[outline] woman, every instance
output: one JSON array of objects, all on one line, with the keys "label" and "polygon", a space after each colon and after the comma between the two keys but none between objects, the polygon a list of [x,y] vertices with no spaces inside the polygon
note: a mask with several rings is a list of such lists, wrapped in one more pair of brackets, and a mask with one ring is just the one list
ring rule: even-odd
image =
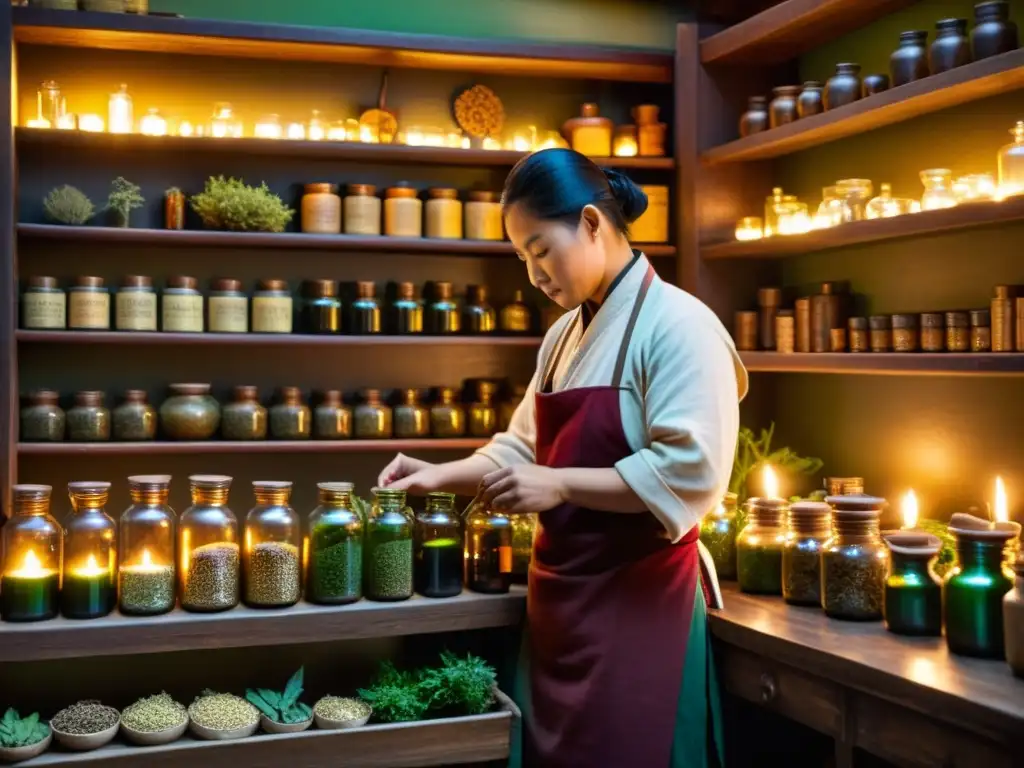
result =
[{"label": "woman", "polygon": [[508,513],[539,512],[527,601],[528,692],[522,694],[526,735],[522,763],[529,768],[651,768],[715,764],[714,681],[710,672],[705,608],[720,601],[712,569],[702,568],[696,523],[724,494],[730,473],[738,434],[738,403],[747,390],[747,378],[728,333],[705,304],[657,277],[647,259],[627,243],[628,225],[647,209],[646,195],[625,176],[600,169],[583,155],[564,148],[527,155],[507,178],[502,206],[508,233],[535,286],[568,312],[550,329],[543,342],[535,375],[508,429],[467,459],[436,465],[399,455],[380,473],[380,484],[420,493],[444,489],[481,497]]}]

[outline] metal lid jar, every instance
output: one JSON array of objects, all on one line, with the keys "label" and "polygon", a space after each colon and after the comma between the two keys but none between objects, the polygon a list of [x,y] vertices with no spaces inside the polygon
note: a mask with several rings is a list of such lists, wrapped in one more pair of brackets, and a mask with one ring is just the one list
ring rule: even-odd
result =
[{"label": "metal lid jar", "polygon": [[830,537],[830,523],[831,507],[825,502],[801,501],[790,505],[788,516],[789,531],[782,550],[782,593],[786,602],[795,605],[821,606],[821,578],[820,553],[825,543]]},{"label": "metal lid jar", "polygon": [[456,389],[449,387],[441,387],[438,391],[436,400],[430,410],[430,422],[431,434],[437,438],[456,438],[465,436],[466,426],[466,415],[462,405],[458,402]]},{"label": "metal lid jar", "polygon": [[445,335],[459,333],[461,328],[460,315],[457,303],[453,299],[453,288],[452,283],[445,281],[440,281],[433,284],[433,297],[426,307],[424,317],[426,333],[432,335]]},{"label": "metal lid jar", "polygon": [[144,331],[153,332],[157,330],[157,296],[150,276],[129,275],[123,277],[115,298],[115,329],[123,331]]},{"label": "metal lid jar", "polygon": [[365,439],[387,439],[392,437],[393,431],[393,416],[392,409],[383,401],[380,390],[374,389],[365,389],[360,392],[362,401],[354,408],[354,432],[356,438]]},{"label": "metal lid jar", "polygon": [[293,329],[293,301],[287,281],[279,279],[261,279],[252,299],[252,331],[258,333],[276,333],[291,334]]},{"label": "metal lid jar", "polygon": [[277,401],[269,410],[269,425],[271,438],[279,440],[304,440],[310,438],[312,426],[311,421],[311,411],[303,400],[301,388],[292,386],[279,387]]},{"label": "metal lid jar", "polygon": [[201,333],[205,330],[203,295],[198,289],[198,282],[196,278],[187,276],[174,276],[169,279],[162,295],[162,331],[167,332]]},{"label": "metal lid jar", "polygon": [[64,330],[67,324],[67,308],[66,293],[60,288],[57,278],[48,276],[31,276],[21,298],[21,328],[33,330]]},{"label": "metal lid jar", "polygon": [[232,477],[218,475],[194,475],[189,478],[192,504],[181,516],[178,528],[178,550],[181,605],[185,610],[201,612],[221,611],[235,607],[239,599],[240,558],[238,541],[239,535],[237,518],[227,506]]},{"label": "metal lid jar", "polygon": [[244,526],[244,548],[242,554],[242,569],[245,588],[244,600],[250,607],[285,607],[296,604],[301,596],[301,526],[297,513],[288,505],[293,483],[285,481],[256,481],[252,483],[256,504],[247,515]]},{"label": "metal lid jar", "polygon": [[169,612],[175,606],[175,541],[176,515],[168,503],[171,475],[137,475],[128,478],[131,505],[122,513],[119,524],[119,554],[118,583],[119,605],[121,612],[132,615],[155,615]]},{"label": "metal lid jar", "polygon": [[465,569],[464,578],[466,586],[472,591],[484,593],[507,593],[511,586],[512,562],[512,530],[509,516],[476,498],[465,511],[465,548],[464,559]]},{"label": "metal lid jar", "polygon": [[110,296],[102,278],[93,276],[79,276],[68,290],[68,328],[78,330],[110,330]]},{"label": "metal lid jar", "polygon": [[783,498],[753,498],[748,501],[748,522],[739,533],[736,540],[737,576],[740,589],[744,592],[758,594],[780,595],[782,590],[782,551],[786,536],[784,517],[789,505]]},{"label": "metal lid jar", "polygon": [[66,418],[68,440],[74,442],[96,442],[109,440],[111,431],[110,422],[110,412],[104,405],[104,393],[99,391],[82,391],[75,394],[73,406],[67,411]]},{"label": "metal lid jar", "polygon": [[382,207],[380,198],[376,197],[376,186],[367,184],[351,184],[347,187],[344,202],[344,234],[359,235],[381,235],[381,211]]},{"label": "metal lid jar", "polygon": [[319,504],[309,516],[308,562],[306,576],[306,599],[317,604],[341,605],[357,601],[362,597],[363,551],[365,521],[352,505],[353,484],[346,482],[318,483]]},{"label": "metal lid jar", "polygon": [[316,439],[335,440],[348,439],[352,437],[352,413],[350,408],[344,404],[341,390],[328,390],[323,392],[319,403],[313,410],[313,434]]},{"label": "metal lid jar", "polygon": [[98,618],[109,614],[115,607],[117,594],[115,573],[117,569],[117,529],[114,520],[106,514],[105,507],[109,497],[110,482],[80,481],[67,484],[73,512],[64,521],[64,537],[63,571],[61,582],[61,614],[67,618],[82,619]]},{"label": "metal lid jar", "polygon": [[428,199],[425,206],[426,234],[427,238],[452,239],[461,239],[463,235],[463,206],[459,198],[457,189],[436,187],[428,190]]},{"label": "metal lid jar", "polygon": [[342,328],[341,312],[343,304],[338,296],[338,286],[336,281],[328,279],[305,280],[302,285],[302,300],[300,312],[300,331],[309,334],[336,334],[341,332]]},{"label": "metal lid jar", "polygon": [[249,302],[241,280],[230,278],[219,278],[212,281],[207,299],[207,327],[211,333],[247,333],[249,329]]},{"label": "metal lid jar", "polygon": [[123,441],[147,441],[155,439],[157,430],[157,413],[154,407],[149,403],[147,393],[143,390],[131,389],[124,392],[122,396],[122,402],[112,411],[112,423],[113,439]]},{"label": "metal lid jar", "polygon": [[356,285],[357,295],[350,308],[350,316],[349,331],[354,334],[378,334],[382,332],[382,323],[380,306],[375,294],[376,286],[373,281],[358,281]]},{"label": "metal lid jar", "polygon": [[384,204],[384,232],[386,236],[401,237],[422,237],[423,231],[423,203],[418,197],[418,191],[407,184],[401,183],[386,190]]},{"label": "metal lid jar", "polygon": [[21,622],[45,620],[55,617],[58,611],[62,565],[63,533],[61,526],[50,512],[51,485],[13,485],[13,514],[0,531],[0,537],[5,555],[0,572],[0,620],[7,622]]},{"label": "metal lid jar", "polygon": [[462,311],[463,318],[462,323],[463,332],[473,335],[492,333],[496,330],[497,317],[493,306],[488,303],[487,289],[486,285],[467,285],[466,299]]},{"label": "metal lid jar", "polygon": [[369,600],[384,601],[398,601],[410,598],[413,593],[413,512],[406,504],[406,492],[384,488],[374,488],[372,492],[374,497],[366,525],[364,580],[365,595]]},{"label": "metal lid jar", "polygon": [[315,234],[337,234],[341,232],[342,212],[342,204],[337,185],[329,183],[312,183],[304,185],[304,193],[301,199],[300,210],[301,232]]},{"label": "metal lid jar", "polygon": [[416,286],[411,282],[402,282],[397,285],[396,298],[389,309],[387,325],[388,332],[395,335],[418,334],[423,332],[424,326],[424,311],[422,303],[417,297]]},{"label": "metal lid jar", "polygon": [[879,518],[885,503],[884,499],[864,495],[828,496],[826,502],[832,506],[832,534],[822,550],[822,606],[829,617],[841,619],[869,621],[880,620],[883,615],[883,596],[889,561],[889,552],[880,535]]},{"label": "metal lid jar", "polygon": [[421,405],[418,389],[403,389],[401,402],[393,408],[394,436],[401,439],[412,439],[429,437],[430,431],[430,416],[429,409]]},{"label": "metal lid jar", "polygon": [[497,193],[490,191],[475,190],[469,192],[465,208],[465,235],[467,239],[476,240],[499,241],[504,239],[503,221],[500,201]]},{"label": "metal lid jar", "polygon": [[258,400],[258,387],[250,385],[240,385],[233,388],[232,401],[222,407],[221,432],[223,439],[234,441],[245,441],[262,440],[266,438],[268,417],[267,410]]},{"label": "metal lid jar", "polygon": [[455,494],[443,492],[429,492],[426,497],[426,507],[416,518],[414,532],[415,545],[414,560],[414,576],[415,588],[418,593],[427,597],[438,598],[451,597],[462,593],[463,563],[463,549],[462,530],[459,516],[455,510]]},{"label": "metal lid jar", "polygon": [[60,442],[64,440],[66,420],[65,411],[59,406],[59,393],[51,390],[37,390],[30,393],[20,412],[20,421],[19,440],[23,442]]}]

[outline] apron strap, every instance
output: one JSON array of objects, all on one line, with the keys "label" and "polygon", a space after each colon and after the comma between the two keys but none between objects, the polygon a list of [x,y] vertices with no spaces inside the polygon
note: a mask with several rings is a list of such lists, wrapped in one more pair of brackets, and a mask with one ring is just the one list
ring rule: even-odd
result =
[{"label": "apron strap", "polygon": [[636,296],[630,317],[624,332],[612,378],[611,386],[615,388],[620,387],[630,343],[640,312],[656,272],[651,264],[649,265],[641,286]]},{"label": "apron strap", "polygon": [[574,331],[576,325],[581,318],[578,310],[576,316],[567,325],[545,367],[538,391],[544,393],[549,392],[552,388],[554,375],[568,341],[571,337]]}]

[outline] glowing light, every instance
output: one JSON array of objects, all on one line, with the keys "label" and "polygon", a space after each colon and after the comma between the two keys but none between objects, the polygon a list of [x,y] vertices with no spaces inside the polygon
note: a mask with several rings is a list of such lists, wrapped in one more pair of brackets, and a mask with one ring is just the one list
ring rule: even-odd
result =
[{"label": "glowing light", "polygon": [[283,130],[277,114],[270,114],[262,117],[254,126],[254,135],[257,138],[270,139],[281,139],[283,136]]},{"label": "glowing light", "polygon": [[110,133],[121,134],[131,133],[134,127],[133,114],[133,106],[131,97],[128,93],[126,84],[121,84],[119,91],[110,95],[108,106],[108,127]]},{"label": "glowing light", "polygon": [[42,568],[41,562],[32,550],[28,550],[25,554],[21,569],[11,572],[9,575],[16,578],[39,578],[49,575],[50,572]]},{"label": "glowing light", "polygon": [[306,126],[300,123],[289,123],[287,130],[287,138],[294,140],[302,140],[306,138]]},{"label": "glowing light", "polygon": [[72,130],[76,128],[75,116],[72,114],[66,113],[58,117],[56,128],[62,130]]},{"label": "glowing light", "polygon": [[90,554],[86,564],[84,567],[81,566],[74,570],[75,575],[83,577],[94,577],[102,575],[105,571],[98,565],[96,557],[94,554]]},{"label": "glowing light", "polygon": [[193,126],[188,120],[184,120],[179,124],[178,131],[178,135],[185,137],[190,137],[194,135],[195,131]]},{"label": "glowing light", "polygon": [[762,220],[758,217],[743,217],[737,224],[735,230],[735,236],[737,241],[753,241],[762,239],[764,235],[762,225]]},{"label": "glowing light", "polygon": [[312,117],[309,123],[308,132],[308,139],[315,141],[322,141],[326,136],[326,132],[323,121],[320,117],[319,111],[315,110],[312,113]]},{"label": "glowing light", "polygon": [[167,121],[160,114],[156,108],[150,108],[147,113],[140,121],[140,133],[151,136],[163,136],[167,135]]},{"label": "glowing light", "polygon": [[27,127],[39,129],[49,129],[51,126],[50,121],[45,118],[37,117],[38,118],[33,118],[27,121]]},{"label": "glowing light", "polygon": [[1007,497],[1005,487],[1002,478],[997,476],[995,482],[994,517],[995,522],[1009,522]]},{"label": "glowing light", "polygon": [[765,464],[762,470],[762,475],[763,493],[766,498],[775,499],[779,498],[779,485],[777,477],[771,465]]},{"label": "glowing light", "polygon": [[902,500],[901,509],[903,521],[903,529],[912,529],[916,527],[918,522],[919,516],[918,500],[913,490],[908,490],[904,495]]}]

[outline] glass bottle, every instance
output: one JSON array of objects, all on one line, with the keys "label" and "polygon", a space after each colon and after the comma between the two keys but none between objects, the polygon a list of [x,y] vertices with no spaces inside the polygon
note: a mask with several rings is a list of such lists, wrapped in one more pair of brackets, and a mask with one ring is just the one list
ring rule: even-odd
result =
[{"label": "glass bottle", "polygon": [[880,194],[869,201],[866,208],[866,219],[888,218],[911,213],[918,213],[922,208],[918,201],[905,198],[897,198],[892,195],[891,185],[883,182],[880,186]]},{"label": "glass bottle", "polygon": [[375,296],[375,283],[371,281],[358,281],[357,286],[357,296],[351,307],[351,321],[349,329],[351,333],[360,335],[381,333],[382,328],[380,306]]},{"label": "glass bottle", "polygon": [[921,201],[921,207],[924,211],[944,209],[957,206],[957,202],[952,189],[952,172],[948,169],[928,169],[920,172],[920,177],[925,189]]},{"label": "glass bottle", "polygon": [[320,115],[319,110],[313,110],[308,126],[307,135],[308,139],[314,141],[323,141],[326,137],[327,127]]},{"label": "glass bottle", "polygon": [[174,276],[169,279],[162,295],[162,316],[161,331],[168,332],[202,333],[204,329],[204,298],[198,287],[198,281],[195,277],[185,276]]},{"label": "glass bottle", "polygon": [[0,620],[10,622],[23,622],[53,619],[58,613],[62,565],[63,535],[61,527],[50,513],[51,486],[22,484],[13,486],[13,514],[2,528],[2,550],[5,555],[0,580]]},{"label": "glass bottle", "polygon": [[413,439],[429,437],[430,432],[430,410],[419,403],[419,392],[415,389],[405,389],[402,394],[402,402],[393,409],[394,437],[402,439]]},{"label": "glass bottle", "polygon": [[167,120],[162,116],[157,108],[149,108],[146,114],[140,119],[139,132],[144,135],[153,136],[163,136],[167,135]]},{"label": "glass bottle", "polygon": [[341,390],[328,390],[322,393],[321,401],[315,408],[313,412],[313,433],[315,438],[329,440],[337,440],[348,439],[352,437],[352,412],[343,402]]},{"label": "glass bottle", "polygon": [[1018,121],[1010,131],[1013,141],[1003,146],[998,153],[998,192],[1004,198],[1024,193],[1024,121]]},{"label": "glass bottle", "polygon": [[278,389],[278,402],[269,408],[269,424],[271,438],[279,440],[302,440],[309,439],[311,434],[311,412],[309,408],[303,401],[301,389],[297,387],[285,386]]},{"label": "glass bottle", "polygon": [[778,234],[778,228],[779,210],[784,204],[797,202],[796,195],[784,195],[782,187],[776,187],[772,189],[772,194],[766,198],[765,206],[764,229],[764,236],[769,237]]},{"label": "glass bottle", "polygon": [[95,442],[106,441],[110,439],[110,412],[104,405],[104,393],[97,391],[83,391],[75,394],[73,407],[66,412],[67,433],[68,439],[73,442]]},{"label": "glass bottle", "polygon": [[258,387],[250,385],[234,386],[232,401],[222,408],[221,433],[223,439],[233,441],[245,441],[262,440],[267,437],[268,410],[258,401]]},{"label": "glass bottle", "polygon": [[753,498],[748,501],[748,521],[736,537],[737,576],[740,589],[746,593],[780,595],[782,588],[782,552],[786,534],[783,522],[788,505],[784,499],[764,498]]},{"label": "glass bottle", "polygon": [[475,401],[469,404],[468,421],[468,434],[474,437],[491,437],[497,430],[497,412],[493,402],[497,388],[494,382],[484,380],[477,383]]},{"label": "glass bottle", "polygon": [[873,184],[870,179],[841,179],[835,183],[839,195],[844,201],[846,206],[845,215],[845,221],[859,221],[865,219],[867,205],[873,195]]},{"label": "glass bottle", "polygon": [[406,492],[383,488],[375,488],[372,492],[374,497],[366,525],[365,561],[364,570],[364,592],[368,599],[378,601],[398,601],[410,598],[413,592],[413,513],[406,503]]},{"label": "glass bottle", "polygon": [[512,301],[501,308],[499,316],[499,326],[502,333],[511,334],[527,334],[531,331],[532,321],[530,307],[524,302],[524,295],[522,290],[516,290]]},{"label": "glass bottle", "polygon": [[286,281],[278,279],[261,279],[252,299],[252,329],[254,333],[276,333],[291,334],[293,329],[293,300]]},{"label": "glass bottle", "polygon": [[726,493],[722,501],[702,519],[699,536],[701,541],[712,557],[718,578],[726,580],[736,580],[736,554],[737,520],[736,512],[737,495],[733,493]]},{"label": "glass bottle", "polygon": [[416,296],[416,286],[411,282],[402,282],[398,284],[396,297],[390,308],[388,327],[388,332],[395,335],[418,334],[423,332],[423,319],[424,315],[423,306]]},{"label": "glass bottle", "polygon": [[237,138],[241,137],[242,133],[241,123],[236,120],[232,105],[227,102],[219,102],[214,104],[214,109],[210,125],[210,136],[217,138]]},{"label": "glass bottle", "polygon": [[789,533],[783,546],[782,557],[782,594],[787,603],[797,605],[821,606],[821,551],[830,534],[830,520],[831,508],[825,502],[802,501],[791,504],[788,517]]},{"label": "glass bottle", "polygon": [[338,286],[336,281],[328,279],[305,280],[302,285],[303,298],[300,313],[300,327],[302,333],[313,334],[336,334],[341,332],[341,316],[342,304],[338,296]]},{"label": "glass bottle", "polygon": [[119,555],[118,584],[119,606],[122,613],[134,615],[158,615],[172,610],[175,604],[175,537],[176,515],[168,504],[171,475],[140,475],[128,477],[131,504],[122,514],[119,526]]},{"label": "glass bottle", "polygon": [[433,300],[427,305],[424,316],[426,333],[433,335],[442,335],[458,333],[461,326],[458,306],[453,299],[453,288],[450,282],[442,281],[434,283]]},{"label": "glass bottle", "polygon": [[438,390],[438,400],[431,406],[430,415],[431,434],[437,438],[453,438],[464,437],[466,430],[466,416],[465,411],[457,399],[457,393],[454,388],[443,387]]},{"label": "glass bottle", "polygon": [[496,314],[494,309],[487,301],[487,290],[485,285],[468,285],[467,289],[466,300],[462,310],[462,327],[465,333],[475,335],[494,332],[496,325]]},{"label": "glass bottle", "polygon": [[197,612],[212,612],[233,608],[238,604],[240,565],[237,518],[227,506],[232,477],[217,475],[194,475],[189,478],[192,504],[181,516],[178,529],[179,586],[182,609]]},{"label": "glass bottle", "polygon": [[254,126],[254,137],[266,139],[282,139],[284,132],[278,114],[267,114],[262,116]]},{"label": "glass bottle", "polygon": [[941,582],[932,568],[942,544],[937,536],[908,531],[901,531],[885,535],[885,540],[890,552],[890,566],[884,588],[883,616],[887,630],[897,634],[939,636],[942,632],[942,615]]},{"label": "glass bottle", "polygon": [[108,118],[107,131],[112,134],[127,134],[132,132],[134,128],[133,111],[133,101],[127,90],[127,84],[121,84],[118,91],[110,95],[108,102]]},{"label": "glass bottle", "polygon": [[41,110],[38,116],[48,121],[51,128],[57,128],[59,119],[63,116],[62,100],[60,88],[57,82],[53,80],[48,80],[41,83],[37,92]]},{"label": "glass bottle", "polygon": [[309,542],[307,546],[306,597],[310,602],[327,605],[340,605],[358,601],[362,596],[363,555],[365,526],[363,518],[352,506],[353,483],[345,482],[318,483],[319,504],[309,516]]},{"label": "glass bottle", "polygon": [[356,438],[365,439],[387,439],[392,437],[392,409],[382,400],[380,390],[372,389],[364,389],[361,394],[363,402],[359,403],[354,410],[354,430]]},{"label": "glass bottle", "polygon": [[538,515],[534,513],[519,513],[510,516],[511,525],[512,569],[511,579],[514,584],[527,584],[528,580],[529,567],[532,560],[533,544],[534,538],[538,524]]},{"label": "glass bottle", "polygon": [[68,487],[72,510],[64,526],[63,569],[61,583],[61,614],[67,618],[80,619],[98,618],[109,614],[115,607],[117,594],[116,585],[117,557],[116,524],[106,513],[105,508],[109,495],[110,482],[69,482]]},{"label": "glass bottle", "polygon": [[248,513],[244,526],[244,548],[242,554],[242,567],[245,603],[251,607],[287,607],[297,603],[301,595],[301,526],[297,513],[288,505],[293,483],[286,481],[253,481],[256,504]]},{"label": "glass bottle", "polygon": [[513,389],[511,397],[507,400],[502,401],[499,406],[498,412],[499,418],[498,431],[506,431],[509,427],[515,412],[526,395],[527,387],[520,385],[516,385]]},{"label": "glass bottle", "polygon": [[821,557],[821,604],[827,615],[833,618],[864,621],[879,620],[883,617],[884,587],[889,565],[889,552],[880,535],[879,517],[886,500],[864,495],[827,496],[826,502],[832,506],[832,535],[823,547]]},{"label": "glass bottle", "polygon": [[19,440],[25,442],[60,442],[64,440],[65,433],[66,415],[59,405],[59,393],[51,390],[38,390],[30,393],[26,405],[20,410],[20,423]]},{"label": "glass bottle", "polygon": [[121,404],[114,408],[112,414],[112,428],[114,440],[123,441],[147,441],[155,439],[157,430],[157,411],[148,401],[147,393],[143,390],[128,390],[124,392]]},{"label": "glass bottle", "polygon": [[455,494],[443,492],[431,492],[427,494],[425,510],[416,517],[415,526],[414,579],[416,592],[426,597],[437,598],[453,597],[461,593],[463,570],[462,534],[459,517],[454,508]]},{"label": "glass bottle", "polygon": [[508,515],[493,509],[478,499],[474,499],[464,514],[465,522],[464,581],[469,590],[482,593],[506,593],[510,590],[512,567],[512,540],[511,521]]},{"label": "glass bottle", "polygon": [[66,329],[67,324],[67,298],[65,292],[60,288],[57,278],[50,276],[31,276],[21,298],[21,312],[22,328],[40,330]]},{"label": "glass bottle", "polygon": [[211,385],[207,383],[175,383],[168,386],[171,395],[164,400],[159,409],[159,417],[160,427],[164,437],[174,440],[197,441],[211,439],[216,433],[221,421],[221,405],[210,393]]}]

